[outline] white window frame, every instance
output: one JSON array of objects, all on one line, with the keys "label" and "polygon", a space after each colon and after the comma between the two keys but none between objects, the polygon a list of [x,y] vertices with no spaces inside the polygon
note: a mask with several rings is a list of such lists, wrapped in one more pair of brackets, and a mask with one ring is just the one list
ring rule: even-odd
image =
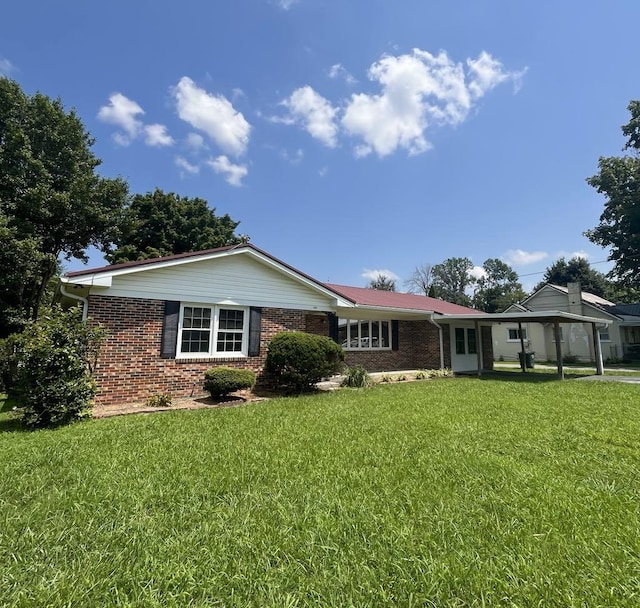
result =
[{"label": "white window frame", "polygon": [[601,342],[611,342],[610,329],[609,325],[606,327],[602,328],[598,328],[599,337]]},{"label": "white window frame", "polygon": [[[339,319],[345,322],[346,332],[346,338],[341,347],[346,351],[387,351],[392,350],[392,322],[387,320],[377,319],[370,320],[364,319]],[[388,346],[371,346],[370,339],[372,335],[372,324],[378,324],[378,338],[383,335],[382,326],[383,322],[387,324]],[[362,336],[362,324],[369,324],[368,336]],[[350,327],[353,325],[357,327],[357,337],[351,335]],[[351,344],[355,341],[355,345]],[[345,340],[347,344],[344,344]]]},{"label": "white window frame", "polygon": [[[517,327],[515,328],[507,328],[507,342],[520,342],[520,337],[513,339],[509,337],[511,331],[515,331],[517,336],[519,331]],[[522,339],[526,342],[528,339],[527,332],[527,328],[523,327],[522,330]]]},{"label": "white window frame", "polygon": [[[473,355],[478,355],[478,350],[481,346],[478,341],[479,339],[479,331],[478,333],[474,327],[454,327],[454,339],[453,348],[455,351],[456,356]],[[457,333],[460,329],[463,333],[463,342],[464,352],[458,352],[458,346]],[[469,332],[473,332],[475,337],[475,349],[472,353],[469,346],[470,342],[469,337]]]},{"label": "white window frame", "polygon": [[[183,302],[180,307],[176,353],[176,359],[222,358],[226,359],[235,358],[244,358],[248,356],[249,329],[250,313],[249,308],[229,305],[216,305],[199,303]],[[211,310],[211,326],[209,329],[209,350],[206,352],[182,352],[183,321],[185,308],[202,308]],[[217,351],[217,340],[219,329],[219,324],[220,310],[244,311],[243,319],[242,340],[241,351]],[[186,328],[188,332],[190,328]]]}]

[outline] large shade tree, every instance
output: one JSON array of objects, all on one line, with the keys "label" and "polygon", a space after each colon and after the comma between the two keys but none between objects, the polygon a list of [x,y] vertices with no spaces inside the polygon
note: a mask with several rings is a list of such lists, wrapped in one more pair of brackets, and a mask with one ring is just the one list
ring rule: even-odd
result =
[{"label": "large shade tree", "polygon": [[477,282],[477,287],[473,299],[473,304],[475,308],[489,313],[502,312],[511,305],[524,299],[526,295],[516,273],[509,265],[497,258],[489,258],[483,264],[484,275]]},{"label": "large shade tree", "polygon": [[576,256],[567,261],[563,256],[554,262],[551,266],[546,269],[543,279],[534,289],[536,291],[546,284],[550,283],[555,285],[564,286],[571,282],[579,282],[582,290],[604,298],[610,298],[612,295],[612,286],[607,280],[604,274],[592,268],[588,261],[582,257]]},{"label": "large shade tree", "polygon": [[611,275],[622,285],[635,289],[640,289],[640,101],[630,101],[628,108],[631,115],[630,121],[622,127],[622,132],[628,138],[624,149],[630,153],[619,157],[601,157],[598,162],[599,172],[586,180],[589,184],[607,198],[598,225],[584,234],[593,242],[610,249],[609,259],[616,262]]},{"label": "large shade tree", "polygon": [[466,306],[470,306],[472,303],[471,296],[466,292],[475,284],[476,280],[472,274],[473,264],[469,258],[463,257],[447,258],[441,263],[433,266],[432,273],[431,294],[437,298],[454,303]]},{"label": "large shade tree", "polygon": [[205,199],[183,197],[157,189],[142,195],[136,195],[132,197],[125,209],[119,232],[108,249],[105,256],[110,263],[118,263],[165,256],[236,244],[247,237],[237,236],[234,231],[239,224],[228,215],[217,216]]},{"label": "large shade tree", "polygon": [[0,337],[19,330],[28,319],[36,318],[48,285],[57,272],[60,258],[87,260],[85,250],[91,245],[103,250],[112,237],[127,195],[127,185],[121,178],[107,179],[95,172],[102,161],[91,152],[94,141],[73,109],[67,111],[59,99],[54,100],[40,93],[27,96],[16,82],[6,78],[0,78],[0,270],[3,278],[0,290]]}]

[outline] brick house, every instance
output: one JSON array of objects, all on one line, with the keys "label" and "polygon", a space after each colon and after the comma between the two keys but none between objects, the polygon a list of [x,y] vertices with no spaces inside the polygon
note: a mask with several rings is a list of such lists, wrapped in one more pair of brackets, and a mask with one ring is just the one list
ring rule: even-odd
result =
[{"label": "brick house", "polygon": [[86,316],[107,328],[108,335],[97,364],[98,401],[105,404],[140,401],[160,392],[177,397],[201,393],[204,370],[217,365],[250,368],[263,378],[268,343],[280,331],[302,331],[330,336],[344,347],[347,365],[361,364],[370,371],[384,371],[448,367],[459,372],[493,367],[491,323],[478,311],[428,297],[321,283],[250,244],[241,245],[72,272],[61,278],[59,299],[66,304],[81,302]]}]

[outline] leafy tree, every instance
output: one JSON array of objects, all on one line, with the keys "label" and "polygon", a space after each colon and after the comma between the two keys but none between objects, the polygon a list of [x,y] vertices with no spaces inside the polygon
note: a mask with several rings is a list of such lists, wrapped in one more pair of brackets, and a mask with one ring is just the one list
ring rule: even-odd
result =
[{"label": "leafy tree", "polygon": [[563,256],[546,269],[543,280],[535,287],[534,291],[540,289],[544,284],[549,283],[561,286],[565,286],[570,282],[579,282],[583,291],[589,292],[607,299],[611,296],[612,290],[612,286],[607,280],[604,274],[593,269],[585,258],[579,257],[573,257],[568,262],[567,262]]},{"label": "leafy tree", "polygon": [[598,226],[584,233],[591,241],[601,246],[611,248],[609,259],[616,263],[611,274],[624,286],[640,289],[640,101],[631,101],[628,107],[631,117],[630,121],[622,127],[622,132],[628,139],[624,149],[629,150],[632,154],[620,157],[601,157],[598,162],[599,173],[587,179],[587,183],[607,198]]},{"label": "leafy tree", "polygon": [[386,291],[396,292],[396,284],[395,280],[383,274],[379,273],[376,278],[371,280],[367,287],[371,289]]},{"label": "leafy tree", "polygon": [[415,293],[422,294],[426,296],[432,296],[433,268],[432,264],[423,264],[416,267],[412,275],[405,283],[410,293]]},{"label": "leafy tree", "polygon": [[102,249],[111,239],[127,194],[127,185],[122,179],[104,179],[95,172],[101,162],[91,151],[94,142],[74,110],[66,111],[62,102],[38,93],[28,97],[17,83],[6,78],[0,78],[0,271],[3,276],[3,285],[0,291],[0,337],[21,329],[27,320],[36,318],[48,284],[57,271],[60,257],[86,260],[85,250],[92,245]]},{"label": "leafy tree", "polygon": [[490,313],[503,311],[512,304],[520,301],[527,296],[518,280],[518,275],[508,264],[496,258],[486,259],[483,265],[485,275],[477,281],[477,288],[474,295],[473,302],[475,308]]},{"label": "leafy tree", "polygon": [[120,263],[219,247],[239,243],[243,237],[236,236],[234,232],[239,223],[231,219],[229,215],[217,216],[204,199],[181,197],[173,193],[165,193],[157,188],[154,192],[133,196],[124,212],[120,231],[105,256],[110,263]]},{"label": "leafy tree", "polygon": [[476,279],[472,275],[473,264],[469,258],[450,258],[434,266],[432,270],[433,279],[432,282],[432,292],[434,297],[454,303],[466,306],[470,306],[472,302],[470,296],[466,293],[467,289],[471,287],[476,283]]}]

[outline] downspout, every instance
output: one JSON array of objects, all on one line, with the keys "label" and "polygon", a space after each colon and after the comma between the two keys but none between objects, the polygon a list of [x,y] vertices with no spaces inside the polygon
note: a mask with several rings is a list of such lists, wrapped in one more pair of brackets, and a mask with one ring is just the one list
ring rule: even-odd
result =
[{"label": "downspout", "polygon": [[438,329],[439,333],[439,339],[440,361],[440,369],[444,369],[444,349],[443,334],[443,330],[441,326],[433,318],[432,314],[427,320]]},{"label": "downspout", "polygon": [[65,288],[65,283],[60,282],[60,293],[64,296],[77,301],[81,302],[83,306],[82,321],[86,320],[88,313],[88,299],[79,295],[67,292]]}]

